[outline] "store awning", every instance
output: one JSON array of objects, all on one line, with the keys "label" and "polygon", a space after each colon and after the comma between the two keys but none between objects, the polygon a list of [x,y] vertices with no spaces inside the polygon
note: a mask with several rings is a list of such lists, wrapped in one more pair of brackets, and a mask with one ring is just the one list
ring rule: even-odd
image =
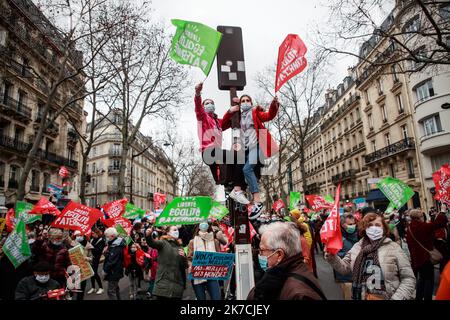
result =
[{"label": "store awning", "polygon": [[389,201],[383,193],[378,189],[373,189],[375,190],[370,190],[366,198],[366,202],[379,201]]}]

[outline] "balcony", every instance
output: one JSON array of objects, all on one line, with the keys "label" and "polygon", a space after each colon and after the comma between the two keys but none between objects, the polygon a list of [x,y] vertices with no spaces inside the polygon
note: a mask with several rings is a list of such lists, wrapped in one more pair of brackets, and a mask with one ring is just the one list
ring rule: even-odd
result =
[{"label": "balcony", "polygon": [[78,135],[75,129],[73,128],[68,128],[67,135],[67,140],[68,144],[72,145],[76,145],[76,144],[78,141]]},{"label": "balcony", "polygon": [[9,96],[4,95],[4,93],[0,91],[0,104],[1,110],[4,114],[12,117],[18,120],[27,124],[31,121],[31,109],[22,103],[14,99]]},{"label": "balcony", "polygon": [[376,60],[371,63],[362,73],[356,81],[356,86],[359,87],[377,71],[378,71],[383,64],[389,61],[389,60],[394,54],[396,50],[396,46],[394,42],[392,42],[386,49],[383,53],[378,56]]},{"label": "balcony", "polygon": [[[53,137],[57,137],[59,134],[59,124],[54,121],[51,120],[50,117],[47,117],[46,123],[47,127],[44,131],[45,133]],[[42,115],[39,113],[38,113],[35,120],[34,127],[36,129],[40,127],[42,119]]]},{"label": "balcony", "polygon": [[20,140],[8,136],[2,135],[0,135],[0,146],[4,147],[8,149],[16,151],[22,154],[27,153],[28,153],[31,148],[31,145]]},{"label": "balcony", "polygon": [[332,178],[332,182],[335,184],[337,184],[340,182],[348,180],[354,178],[356,174],[356,170],[352,169],[351,169],[349,170],[348,170],[333,176]]},{"label": "balcony", "polygon": [[17,180],[10,179],[8,182],[8,188],[11,189],[16,189],[18,188],[18,184],[19,184]]},{"label": "balcony", "polygon": [[123,150],[112,149],[113,148],[109,149],[109,150],[108,154],[110,158],[117,157],[121,157],[122,151]]},{"label": "balcony", "polygon": [[370,154],[365,156],[365,165],[370,164],[379,161],[383,159],[400,153],[409,150],[415,150],[415,143],[413,138],[406,138],[379,150],[376,151]]},{"label": "balcony", "polygon": [[108,174],[119,174],[120,172],[120,167],[109,166],[108,169]]}]

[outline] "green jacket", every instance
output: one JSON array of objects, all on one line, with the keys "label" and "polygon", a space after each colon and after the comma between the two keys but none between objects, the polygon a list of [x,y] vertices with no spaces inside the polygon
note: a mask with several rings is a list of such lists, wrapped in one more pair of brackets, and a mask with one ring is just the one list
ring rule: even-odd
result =
[{"label": "green jacket", "polygon": [[182,298],[184,290],[186,287],[186,270],[188,266],[187,258],[180,256],[178,250],[183,248],[174,240],[169,239],[159,240],[155,240],[150,236],[146,238],[146,240],[149,246],[158,250],[158,257],[157,261],[158,265],[154,288],[153,293],[155,296],[159,296],[171,298]]}]

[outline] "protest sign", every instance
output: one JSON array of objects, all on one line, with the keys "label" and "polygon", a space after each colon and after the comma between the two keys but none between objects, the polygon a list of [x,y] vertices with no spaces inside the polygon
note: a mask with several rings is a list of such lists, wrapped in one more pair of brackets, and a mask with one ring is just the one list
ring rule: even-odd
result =
[{"label": "protest sign", "polygon": [[31,257],[31,251],[25,229],[25,223],[23,220],[19,220],[16,225],[13,231],[10,233],[5,242],[2,249],[4,253],[9,259],[14,266],[16,268],[29,258]]},{"label": "protest sign", "polygon": [[393,207],[399,209],[414,195],[414,191],[405,183],[398,179],[387,176],[379,182],[378,181],[377,186],[390,201]]},{"label": "protest sign", "polygon": [[199,197],[178,197],[168,204],[160,215],[157,217],[155,226],[176,225],[182,225],[197,224],[207,219],[209,215],[212,205],[212,201],[210,197],[197,196]]},{"label": "protest sign", "polygon": [[189,275],[190,280],[194,279],[198,280],[202,279],[207,280],[227,280],[230,278],[234,261],[234,254],[226,253],[209,252],[201,251],[196,251],[193,258],[191,272]]},{"label": "protest sign", "polygon": [[320,231],[321,240],[326,246],[326,251],[333,254],[337,254],[343,247],[343,243],[340,224],[340,215],[338,214],[339,206],[340,193],[341,185],[339,184],[336,191],[335,200],[333,207],[329,215],[325,221]]},{"label": "protest sign", "polygon": [[318,211],[324,209],[329,209],[333,207],[333,204],[328,202],[323,198],[325,197],[314,195],[305,195],[305,198],[311,207],[313,211]]},{"label": "protest sign", "polygon": [[63,187],[55,184],[48,184],[47,187],[47,191],[53,195],[58,197],[59,196],[61,195],[63,191]]},{"label": "protest sign", "polygon": [[121,216],[124,218],[132,220],[136,219],[145,215],[145,210],[142,209],[138,207],[133,204],[129,203],[127,203],[125,207],[125,213]]},{"label": "protest sign", "polygon": [[278,92],[281,87],[288,81],[293,77],[301,72],[305,69],[307,65],[307,61],[305,56],[307,49],[304,43],[297,34],[289,34],[285,39],[279,48],[277,68],[276,73],[276,77],[275,92]]},{"label": "protest sign", "polygon": [[289,203],[289,209],[290,211],[296,208],[297,204],[300,202],[301,197],[301,193],[299,192],[290,192]]},{"label": "protest sign", "polygon": [[282,200],[283,199],[281,199],[277,200],[277,201],[273,203],[272,209],[276,212],[277,212],[286,206],[284,204]]},{"label": "protest sign", "polygon": [[81,281],[83,281],[92,277],[94,274],[93,270],[90,264],[87,260],[83,249],[81,245],[78,245],[68,250],[69,251],[69,255],[72,265],[76,265],[80,268],[81,276],[80,282]]},{"label": "protest sign", "polygon": [[365,198],[357,198],[352,201],[355,203],[356,209],[361,209],[367,206],[367,204]]},{"label": "protest sign", "polygon": [[104,215],[97,209],[91,208],[87,206],[71,201],[63,210],[57,217],[51,226],[57,228],[75,230],[79,230],[83,236],[84,235],[87,234],[96,221]]},{"label": "protest sign", "polygon": [[55,205],[46,198],[47,197],[42,196],[41,198],[36,204],[29,212],[29,214],[43,214],[58,215],[61,213],[60,212]]},{"label": "protest sign", "polygon": [[29,211],[32,210],[33,206],[31,203],[29,203],[22,201],[17,201],[15,206],[16,220],[20,220],[24,221],[25,224],[30,224],[36,221],[41,220],[42,220],[42,215],[36,214],[29,214]]},{"label": "protest sign", "polygon": [[125,207],[129,200],[125,199],[120,199],[122,200],[116,200],[108,203],[101,207],[110,219],[114,219],[119,217],[122,216],[125,211]]},{"label": "protest sign", "polygon": [[227,215],[229,211],[228,208],[220,204],[219,202],[213,201],[209,216],[211,218],[213,218],[220,221],[223,217]]},{"label": "protest sign", "polygon": [[173,19],[172,24],[177,27],[176,33],[172,41],[170,55],[177,63],[190,65],[200,68],[206,76],[208,76],[216,55],[216,53],[222,37],[221,33],[211,28],[200,23],[175,19]]},{"label": "protest sign", "polygon": [[447,204],[448,205],[450,205],[450,168],[448,164],[444,164],[441,168],[432,175],[435,186],[436,193],[434,197],[437,200]]}]

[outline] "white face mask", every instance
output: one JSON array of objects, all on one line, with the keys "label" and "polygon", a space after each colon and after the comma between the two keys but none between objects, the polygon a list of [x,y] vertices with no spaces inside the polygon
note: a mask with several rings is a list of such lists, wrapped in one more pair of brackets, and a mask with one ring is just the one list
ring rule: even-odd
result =
[{"label": "white face mask", "polygon": [[370,226],[370,227],[366,229],[366,234],[370,240],[375,241],[381,239],[383,235],[383,229],[382,227],[374,226]]},{"label": "white face mask", "polygon": [[246,111],[250,110],[252,108],[252,104],[247,102],[246,103],[242,103],[240,107],[241,107],[241,110],[245,112]]},{"label": "white face mask", "polygon": [[176,239],[178,239],[179,235],[179,231],[177,229],[176,231],[172,231],[168,233],[170,236]]},{"label": "white face mask", "polygon": [[82,236],[77,236],[76,239],[77,242],[81,243],[84,239],[84,237]]},{"label": "white face mask", "polygon": [[38,282],[43,283],[45,283],[49,281],[50,277],[50,275],[36,275],[35,278]]},{"label": "white face mask", "polygon": [[205,105],[205,111],[208,113],[214,113],[215,111],[215,105],[213,103],[209,102],[206,104]]}]

